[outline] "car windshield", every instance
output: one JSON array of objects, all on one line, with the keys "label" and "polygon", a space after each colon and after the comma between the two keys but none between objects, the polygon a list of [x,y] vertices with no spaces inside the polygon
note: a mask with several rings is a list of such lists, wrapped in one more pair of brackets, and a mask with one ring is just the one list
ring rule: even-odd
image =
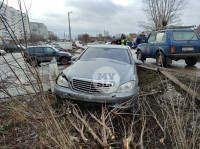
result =
[{"label": "car windshield", "polygon": [[52,47],[54,50],[58,52],[59,50],[56,48]]},{"label": "car windshield", "polygon": [[177,32],[173,32],[173,39],[176,41],[183,41],[194,40],[198,40],[198,38],[196,34],[194,33],[196,32],[190,31],[179,31]]},{"label": "car windshield", "polygon": [[80,60],[82,60],[94,58],[106,58],[115,60],[123,62],[131,64],[130,63],[129,56],[127,50],[125,49],[121,49],[105,48],[88,48],[83,54],[80,58]]}]

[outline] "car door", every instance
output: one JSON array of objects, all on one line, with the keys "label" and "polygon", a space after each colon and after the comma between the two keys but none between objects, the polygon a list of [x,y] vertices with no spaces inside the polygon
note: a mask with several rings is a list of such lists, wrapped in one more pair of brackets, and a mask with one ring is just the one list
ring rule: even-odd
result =
[{"label": "car door", "polygon": [[167,34],[166,36],[166,31],[161,31],[163,32],[158,32],[156,36],[155,45],[154,43],[154,48],[153,52],[155,52],[152,54],[156,55],[156,52],[158,49],[163,51],[163,53],[165,53],[165,49],[167,48],[166,40]]},{"label": "car door", "polygon": [[45,58],[46,62],[48,62],[52,60],[54,56],[55,57],[56,57],[56,53],[54,49],[50,47],[44,47],[45,54]]},{"label": "car door", "polygon": [[145,48],[146,49],[142,52],[144,53],[146,57],[152,57],[153,55],[154,46],[156,37],[156,33],[153,33],[149,35]]},{"label": "car door", "polygon": [[44,53],[45,55],[44,48],[42,47],[33,47],[34,51],[35,51],[35,55],[38,60],[38,61],[43,62],[45,61],[45,58]]}]

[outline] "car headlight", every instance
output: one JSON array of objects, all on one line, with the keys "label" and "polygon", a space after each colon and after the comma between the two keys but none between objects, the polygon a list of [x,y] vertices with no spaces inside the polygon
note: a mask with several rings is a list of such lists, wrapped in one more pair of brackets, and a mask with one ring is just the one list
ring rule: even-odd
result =
[{"label": "car headlight", "polygon": [[121,87],[120,85],[116,91],[117,92],[128,92],[132,91],[135,87],[135,81],[129,81],[131,82],[126,82],[128,83],[122,84]]},{"label": "car headlight", "polygon": [[68,88],[69,86],[69,84],[66,78],[65,79],[65,75],[64,77],[61,73],[61,76],[60,74],[57,80],[57,85]]}]

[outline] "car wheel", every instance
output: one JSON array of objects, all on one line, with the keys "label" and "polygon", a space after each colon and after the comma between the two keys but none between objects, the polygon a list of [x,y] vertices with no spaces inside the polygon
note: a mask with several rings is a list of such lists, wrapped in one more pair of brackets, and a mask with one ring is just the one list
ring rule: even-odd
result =
[{"label": "car wheel", "polygon": [[142,63],[145,59],[141,52],[142,51],[137,51],[137,59],[142,61]]},{"label": "car wheel", "polygon": [[156,56],[156,62],[158,66],[162,66],[163,67],[167,66],[167,61],[165,57],[162,52],[158,52]]},{"label": "car wheel", "polygon": [[66,65],[68,62],[68,60],[65,56],[63,59],[62,57],[60,61],[62,65]]},{"label": "car wheel", "polygon": [[193,66],[197,63],[197,59],[195,58],[187,58],[186,60],[185,58],[185,63],[189,66]]}]

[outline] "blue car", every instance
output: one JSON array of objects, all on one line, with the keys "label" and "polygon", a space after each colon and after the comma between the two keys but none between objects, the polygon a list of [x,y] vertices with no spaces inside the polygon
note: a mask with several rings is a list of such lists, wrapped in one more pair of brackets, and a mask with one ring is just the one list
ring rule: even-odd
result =
[{"label": "blue car", "polygon": [[200,57],[200,38],[196,30],[189,28],[179,28],[177,29],[169,29],[152,32],[148,37],[146,43],[139,44],[137,48],[137,59],[145,62],[146,58],[155,58],[156,60],[157,65],[162,66],[166,66],[171,64],[173,59],[174,60],[176,61],[180,59],[184,59],[186,64],[190,66],[191,66],[195,65]]}]

